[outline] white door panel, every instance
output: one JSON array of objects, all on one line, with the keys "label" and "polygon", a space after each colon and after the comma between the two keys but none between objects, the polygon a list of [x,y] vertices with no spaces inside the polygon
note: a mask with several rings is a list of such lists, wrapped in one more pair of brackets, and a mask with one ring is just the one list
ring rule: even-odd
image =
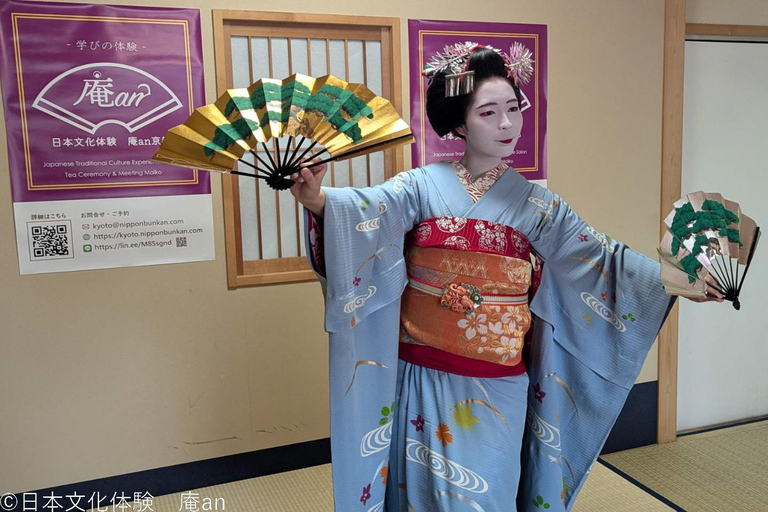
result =
[{"label": "white door panel", "polygon": [[[722,193],[724,197],[735,202],[764,229],[768,229],[768,43],[751,43],[686,41],[682,192],[686,193],[698,190]],[[734,310],[730,303],[697,304],[682,298],[680,306],[678,386],[678,431],[768,414],[768,236],[757,251],[742,290],[740,311]]]}]

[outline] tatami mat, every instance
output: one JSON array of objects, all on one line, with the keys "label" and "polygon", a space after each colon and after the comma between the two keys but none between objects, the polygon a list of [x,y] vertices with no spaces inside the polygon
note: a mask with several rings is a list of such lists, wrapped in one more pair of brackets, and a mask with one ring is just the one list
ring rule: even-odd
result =
[{"label": "tatami mat", "polygon": [[571,512],[661,512],[673,510],[652,496],[597,462],[593,467]]},{"label": "tatami mat", "polygon": [[[152,508],[156,512],[177,512],[185,509],[184,501],[197,500],[199,510],[203,510],[203,500],[210,499],[212,503],[218,498],[222,498],[227,510],[243,512],[333,512],[333,503],[331,477],[331,464],[188,491],[154,498]],[[599,464],[595,464],[572,512],[654,512],[671,510],[660,502],[626,480]],[[218,510],[223,510],[219,501]]]},{"label": "tatami mat", "polygon": [[[638,482],[686,511],[768,511],[768,421],[683,437],[674,443],[650,446],[603,456],[604,460]],[[199,510],[203,510],[203,500],[223,499],[227,510],[239,512],[333,512],[331,468],[329,464],[320,466],[188,491],[154,498],[152,509],[157,512],[177,512],[185,509],[184,501],[196,500]],[[674,510],[638,485],[596,462],[573,508],[573,512],[650,512]],[[211,510],[225,510],[219,505],[216,509],[212,504]]]},{"label": "tatami mat", "polygon": [[649,446],[603,456],[606,461],[636,480],[687,511],[768,511],[768,420],[741,426],[682,437],[670,444]]},{"label": "tatami mat", "polygon": [[[187,491],[180,493],[154,497],[151,510],[155,512],[178,512],[182,510],[222,510],[240,512],[333,512],[333,502],[331,478],[331,464],[245,480]],[[203,508],[203,500],[210,499],[210,508]],[[216,498],[222,498],[226,508],[222,508],[222,502],[215,506]],[[197,499],[197,508],[191,505],[193,499]],[[185,508],[183,499],[190,503],[190,507]]]}]

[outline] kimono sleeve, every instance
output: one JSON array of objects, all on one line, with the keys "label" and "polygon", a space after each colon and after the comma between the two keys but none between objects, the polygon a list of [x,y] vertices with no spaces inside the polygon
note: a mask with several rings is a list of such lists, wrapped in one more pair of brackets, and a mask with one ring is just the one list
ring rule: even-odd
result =
[{"label": "kimono sleeve", "polygon": [[599,232],[585,222],[558,196],[547,189],[537,186],[532,188],[526,208],[531,215],[527,232],[534,249],[544,261],[541,284],[531,303],[532,312],[552,326],[554,340],[580,361],[605,378],[626,388],[632,387],[656,336],[675,300],[666,294],[661,282],[658,262]]},{"label": "kimono sleeve", "polygon": [[[420,169],[400,173],[383,184],[365,188],[336,188],[324,187],[326,201],[322,223],[305,223],[323,229],[305,229],[307,247],[323,246],[324,269],[318,267],[318,259],[310,256],[310,263],[320,279],[325,297],[326,307],[325,327],[328,332],[334,332],[351,327],[379,308],[399,299],[407,282],[403,250],[405,235],[415,224],[420,211],[417,178]],[[322,244],[318,243],[317,237],[322,237]]]}]

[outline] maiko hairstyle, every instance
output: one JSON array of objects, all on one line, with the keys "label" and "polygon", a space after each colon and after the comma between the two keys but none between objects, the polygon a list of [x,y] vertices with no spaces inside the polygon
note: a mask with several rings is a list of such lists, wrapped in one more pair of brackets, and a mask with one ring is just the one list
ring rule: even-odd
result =
[{"label": "maiko hairstyle", "polygon": [[[465,124],[467,110],[472,100],[472,93],[449,97],[445,97],[446,81],[446,72],[441,72],[434,75],[427,91],[426,100],[426,111],[430,124],[440,138],[452,132],[456,137],[464,138],[454,130]],[[471,53],[469,60],[467,71],[474,71],[475,90],[486,80],[494,78],[502,78],[508,80],[514,89],[518,101],[522,103],[520,90],[509,77],[503,58],[496,52],[486,48],[478,48]]]}]

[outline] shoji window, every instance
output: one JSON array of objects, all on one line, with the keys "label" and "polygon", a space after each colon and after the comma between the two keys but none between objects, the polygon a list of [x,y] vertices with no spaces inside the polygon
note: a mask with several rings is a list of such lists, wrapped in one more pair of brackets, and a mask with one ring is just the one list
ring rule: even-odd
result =
[{"label": "shoji window", "polygon": [[[281,79],[297,72],[317,77],[332,74],[349,82],[364,83],[374,92],[390,100],[401,114],[399,19],[248,11],[213,10],[216,66],[217,93],[221,94],[228,88],[247,87],[260,78],[269,77]],[[275,192],[261,180],[224,174],[222,178],[225,213],[228,285],[232,287],[313,280],[314,276],[307,262],[304,244],[302,208],[288,191]],[[402,168],[402,148],[332,163],[323,185],[358,187],[381,183]],[[278,142],[284,151],[288,137]],[[267,148],[277,149],[275,142]]]}]

